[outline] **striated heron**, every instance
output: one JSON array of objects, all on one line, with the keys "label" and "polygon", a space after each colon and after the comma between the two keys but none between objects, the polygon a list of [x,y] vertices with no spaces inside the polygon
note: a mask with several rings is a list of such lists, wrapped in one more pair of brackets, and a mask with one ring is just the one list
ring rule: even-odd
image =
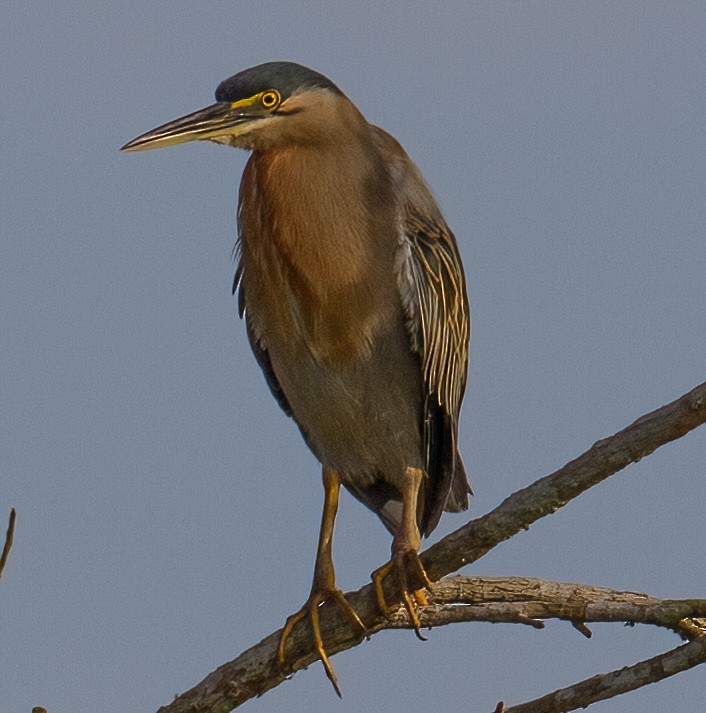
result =
[{"label": "striated heron", "polygon": [[123,146],[123,151],[139,151],[203,139],[252,151],[241,179],[238,207],[238,263],[233,287],[254,355],[278,404],[298,425],[305,441],[321,463],[325,496],[313,581],[308,602],[287,620],[279,644],[278,663],[284,665],[286,644],[297,621],[310,618],[316,649],[337,692],[338,686],[321,638],[318,609],[323,601],[333,601],[362,636],[367,628],[336,586],[331,547],[340,483],[378,516],[393,535],[390,561],[371,575],[379,608],[388,613],[381,581],[392,573],[413,626],[421,638],[416,604],[425,602],[422,588],[432,586],[417,555],[421,539],[435,528],[443,511],[466,510],[470,489],[457,447],[458,419],[466,382],[470,321],[464,276],[456,242],[418,169],[393,137],[370,123],[336,85],[317,72],[290,62],[269,62],[238,73],[217,86],[215,104],[149,131]]}]

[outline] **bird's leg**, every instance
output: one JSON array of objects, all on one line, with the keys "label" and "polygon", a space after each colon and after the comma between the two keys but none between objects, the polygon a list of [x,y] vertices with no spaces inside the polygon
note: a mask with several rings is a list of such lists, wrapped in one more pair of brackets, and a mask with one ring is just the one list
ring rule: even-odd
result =
[{"label": "bird's leg", "polygon": [[402,493],[402,520],[393,537],[390,561],[371,575],[379,608],[386,616],[391,613],[385,600],[382,584],[385,577],[393,571],[397,580],[410,621],[419,639],[425,639],[420,630],[420,624],[416,609],[415,603],[423,606],[428,603],[421,586],[430,590],[433,586],[424,569],[418,555],[421,538],[417,524],[417,502],[423,474],[420,468],[408,468]]},{"label": "bird's leg", "polygon": [[325,494],[313,581],[309,597],[300,610],[288,617],[280,638],[278,650],[278,662],[281,669],[284,665],[286,643],[297,623],[308,616],[312,627],[315,647],[325,669],[326,674],[340,698],[341,695],[335,672],[326,653],[322,640],[319,622],[319,606],[324,602],[330,600],[334,602],[347,618],[354,629],[358,629],[363,636],[367,634],[367,630],[358,615],[335,584],[335,574],[332,557],[332,543],[334,524],[337,511],[340,488],[340,480],[338,474],[332,469],[324,467],[322,475]]}]

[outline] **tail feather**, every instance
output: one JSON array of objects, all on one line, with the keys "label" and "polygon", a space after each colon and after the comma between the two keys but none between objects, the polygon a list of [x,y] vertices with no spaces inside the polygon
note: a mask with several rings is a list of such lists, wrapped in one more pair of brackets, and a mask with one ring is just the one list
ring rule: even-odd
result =
[{"label": "tail feather", "polygon": [[473,496],[473,492],[467,477],[463,463],[459,454],[456,453],[454,474],[451,487],[444,508],[448,512],[458,512],[467,510],[469,505],[469,496]]}]

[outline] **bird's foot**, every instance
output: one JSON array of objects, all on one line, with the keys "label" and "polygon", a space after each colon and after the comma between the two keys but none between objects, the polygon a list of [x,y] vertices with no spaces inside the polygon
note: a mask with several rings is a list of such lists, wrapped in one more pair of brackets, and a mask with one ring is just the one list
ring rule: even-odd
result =
[{"label": "bird's foot", "polygon": [[424,589],[431,590],[433,586],[427,575],[415,549],[400,549],[393,552],[392,559],[371,575],[378,607],[383,614],[389,617],[396,610],[389,608],[385,599],[382,583],[389,573],[394,573],[398,585],[402,595],[402,600],[410,621],[418,638],[423,641],[427,639],[421,634],[419,617],[417,613],[417,606],[427,606],[428,602]]},{"label": "bird's foot", "polygon": [[338,696],[342,697],[335,672],[324,647],[321,634],[319,619],[319,606],[326,601],[333,601],[346,617],[354,630],[359,630],[362,637],[368,635],[367,629],[356,612],[339,589],[335,588],[327,588],[313,591],[301,609],[288,617],[279,640],[278,653],[278,663],[281,671],[285,669],[285,649],[287,641],[290,637],[296,624],[307,617],[310,621],[313,633],[315,647],[326,673]]}]

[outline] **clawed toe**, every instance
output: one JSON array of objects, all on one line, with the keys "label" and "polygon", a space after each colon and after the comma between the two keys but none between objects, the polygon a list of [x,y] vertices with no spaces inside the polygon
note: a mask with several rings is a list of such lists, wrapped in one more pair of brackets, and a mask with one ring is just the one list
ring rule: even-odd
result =
[{"label": "clawed toe", "polygon": [[389,608],[385,599],[382,582],[390,573],[394,573],[399,587],[405,609],[417,637],[422,640],[427,640],[422,634],[420,622],[416,606],[425,606],[429,603],[423,590],[420,586],[430,590],[433,586],[427,575],[415,550],[402,550],[395,553],[390,561],[374,572],[371,576],[378,607],[383,614],[389,617],[394,611]]},{"label": "clawed toe", "polygon": [[333,601],[346,617],[354,630],[358,630],[363,637],[368,635],[367,629],[356,612],[346,599],[342,592],[337,589],[314,591],[301,609],[287,618],[279,641],[277,659],[280,670],[284,673],[285,665],[285,650],[287,641],[290,637],[295,626],[303,619],[308,618],[311,624],[316,651],[324,667],[327,676],[338,696],[342,697],[336,674],[327,654],[322,640],[319,617],[319,606],[326,601]]}]

